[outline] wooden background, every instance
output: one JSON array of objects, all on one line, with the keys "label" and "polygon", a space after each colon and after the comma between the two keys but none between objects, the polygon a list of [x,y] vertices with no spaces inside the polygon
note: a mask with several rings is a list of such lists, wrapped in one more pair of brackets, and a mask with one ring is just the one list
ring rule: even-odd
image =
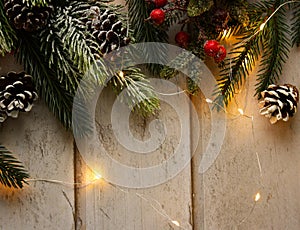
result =
[{"label": "wooden background", "polygon": [[[87,183],[93,176],[77,150],[71,133],[66,131],[52,115],[42,101],[38,101],[30,113],[21,115],[18,119],[10,119],[1,126],[0,142],[10,149],[24,164],[33,179],[50,179],[67,182],[63,184],[33,181],[21,191],[0,187],[0,229],[77,229],[126,230],[161,230],[176,229],[215,230],[248,229],[263,230],[267,229],[282,230],[300,230],[300,115],[298,114],[290,121],[271,125],[267,119],[259,115],[257,99],[253,96],[257,69],[254,70],[235,101],[228,108],[231,113],[227,115],[226,134],[220,154],[212,166],[203,174],[198,173],[199,164],[210,134],[210,113],[202,95],[191,98],[197,110],[200,121],[201,133],[197,150],[190,164],[174,178],[162,184],[151,188],[139,189],[122,188],[100,180],[85,187],[72,185],[72,183]],[[114,97],[109,91],[105,91],[97,108],[97,115],[99,138],[104,144],[113,158],[132,166],[138,166],[142,161],[141,156],[137,157],[118,144],[111,129],[110,120],[110,112]],[[147,159],[147,163],[157,164],[160,160],[167,159],[167,153],[175,149],[179,141],[180,123],[175,111],[166,103],[162,103],[162,110],[156,117],[164,122],[168,130],[166,141],[154,154]],[[300,84],[299,49],[293,49],[283,72],[280,82],[294,84],[299,88]],[[149,138],[148,126],[153,118],[146,119],[133,115],[130,122],[131,129],[135,136],[142,140]],[[189,108],[185,105],[180,105],[191,125],[187,133],[191,137],[184,154],[190,154],[196,142],[193,137],[194,117],[190,115]],[[3,74],[11,70],[23,70],[15,61],[11,55],[0,59],[0,73]],[[242,108],[247,115],[253,116],[253,120],[244,116],[239,116],[237,108]],[[254,197],[258,191],[262,198],[255,204]],[[179,228],[174,221],[180,223]],[[207,64],[213,68],[213,63]]]}]

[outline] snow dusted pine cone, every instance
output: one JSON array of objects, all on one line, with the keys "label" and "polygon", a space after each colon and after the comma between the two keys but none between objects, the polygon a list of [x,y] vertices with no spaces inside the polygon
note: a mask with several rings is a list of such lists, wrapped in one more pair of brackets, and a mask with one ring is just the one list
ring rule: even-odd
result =
[{"label": "snow dusted pine cone", "polygon": [[260,110],[260,114],[270,119],[271,124],[275,124],[279,120],[288,121],[290,117],[291,117],[296,113],[297,109],[297,104],[299,101],[299,94],[298,89],[294,86],[289,84],[281,85],[275,85],[271,84],[266,90],[261,93],[263,100],[259,103],[263,106]]},{"label": "snow dusted pine cone", "polygon": [[4,8],[8,17],[10,21],[15,27],[17,29],[23,29],[26,31],[30,32],[38,30],[44,27],[47,23],[47,21],[50,15],[53,10],[53,6],[49,4],[48,6],[30,6],[30,1],[27,2],[23,0],[4,0],[5,3]]},{"label": "snow dusted pine cone", "polygon": [[29,112],[33,105],[33,103],[38,97],[32,83],[32,78],[30,75],[26,75],[24,72],[18,73],[14,72],[10,72],[6,75],[0,77],[0,122],[4,122],[7,117],[17,118],[20,111],[23,112]]},{"label": "snow dusted pine cone", "polygon": [[110,10],[103,11],[98,6],[94,6],[89,9],[88,16],[88,27],[91,32],[95,37],[97,41],[100,46],[100,52],[104,55],[123,46],[129,45],[130,40],[127,36],[127,28],[123,27],[122,22],[117,18],[119,17]]}]

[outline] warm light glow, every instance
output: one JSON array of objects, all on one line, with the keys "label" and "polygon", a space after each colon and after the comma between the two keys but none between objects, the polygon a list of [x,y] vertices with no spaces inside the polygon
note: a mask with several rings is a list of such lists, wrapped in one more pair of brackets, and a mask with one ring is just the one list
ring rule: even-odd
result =
[{"label": "warm light glow", "polygon": [[102,177],[100,174],[95,173],[94,178],[95,180],[99,180],[103,178]]},{"label": "warm light glow", "polygon": [[259,201],[261,197],[260,193],[258,192],[255,196],[255,202]]},{"label": "warm light glow", "polygon": [[239,108],[238,107],[238,112],[242,115],[244,115],[244,113],[243,109]]},{"label": "warm light glow", "polygon": [[211,103],[212,105],[213,101],[211,99],[207,98],[206,97],[206,102],[209,103]]},{"label": "warm light glow", "polygon": [[173,219],[172,223],[177,226],[180,227],[180,225],[178,221],[174,221]]},{"label": "warm light glow", "polygon": [[125,72],[121,71],[120,70],[119,75],[121,78],[124,78],[124,73]]},{"label": "warm light glow", "polygon": [[262,31],[264,29],[265,25],[265,23],[262,23],[260,26],[260,31]]}]

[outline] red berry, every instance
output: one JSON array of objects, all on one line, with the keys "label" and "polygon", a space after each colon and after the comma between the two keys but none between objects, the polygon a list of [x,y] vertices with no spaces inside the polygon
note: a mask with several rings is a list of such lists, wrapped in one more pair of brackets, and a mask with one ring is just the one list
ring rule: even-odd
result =
[{"label": "red berry", "polygon": [[177,44],[181,47],[186,47],[188,45],[190,38],[189,34],[183,31],[181,31],[177,33],[175,37],[175,40]]},{"label": "red berry", "polygon": [[168,0],[154,0],[155,6],[158,8],[164,7],[168,2]]},{"label": "red berry", "polygon": [[155,9],[151,11],[150,16],[150,17],[154,22],[155,23],[158,25],[162,24],[164,22],[165,18],[165,12],[163,10],[159,9]]},{"label": "red berry", "polygon": [[218,42],[215,40],[209,40],[205,42],[204,47],[204,51],[208,56],[215,57],[219,50],[219,42]]},{"label": "red berry", "polygon": [[222,45],[221,46],[220,44],[219,49],[215,57],[214,56],[214,60],[217,62],[220,62],[224,60],[226,56],[227,52],[225,47]]}]

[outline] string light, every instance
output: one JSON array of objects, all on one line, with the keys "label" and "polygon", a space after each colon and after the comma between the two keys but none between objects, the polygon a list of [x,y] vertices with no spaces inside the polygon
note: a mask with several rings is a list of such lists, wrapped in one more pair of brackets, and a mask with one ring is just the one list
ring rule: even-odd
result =
[{"label": "string light", "polygon": [[262,23],[260,26],[260,30],[261,32],[264,28],[266,24],[267,23]]},{"label": "string light", "polygon": [[173,219],[172,223],[177,226],[180,227],[180,225],[178,221],[174,221]]},{"label": "string light", "polygon": [[238,107],[238,112],[241,113],[239,114],[243,116],[244,114],[244,113],[243,109],[239,108]]},{"label": "string light", "polygon": [[294,3],[296,2],[300,2],[299,0],[290,0],[292,1],[288,1],[284,3],[283,3],[277,7],[275,11],[267,18],[265,22],[262,23],[259,27],[259,28],[253,35],[246,39],[236,44],[234,47],[236,47],[247,42],[257,35],[259,33],[265,28],[265,26],[268,22],[278,11],[279,10],[284,6],[288,4]]},{"label": "string light", "polygon": [[119,75],[123,80],[124,78],[124,73],[125,72],[121,71],[120,70]]},{"label": "string light", "polygon": [[[108,184],[122,192],[128,194],[128,191],[127,191],[112,183],[105,180],[102,176],[102,175],[96,172],[92,172],[92,175],[87,177],[92,178],[85,183],[74,183],[57,180],[49,179],[43,179],[39,178],[35,179],[27,179],[26,182],[42,182],[56,184],[66,186],[75,186],[78,188],[85,188],[91,185],[95,184],[101,180],[105,181]],[[139,193],[136,192],[135,195],[140,198],[147,202],[158,214],[165,218],[171,223],[180,228],[183,229],[178,221],[171,218],[166,212],[163,207],[161,203],[156,200],[152,198],[151,199],[152,201],[158,205],[161,210],[154,206],[152,202],[143,195]],[[66,196],[65,193],[64,196]]]},{"label": "string light", "polygon": [[261,196],[259,192],[255,195],[255,202],[258,202],[260,200]]}]

